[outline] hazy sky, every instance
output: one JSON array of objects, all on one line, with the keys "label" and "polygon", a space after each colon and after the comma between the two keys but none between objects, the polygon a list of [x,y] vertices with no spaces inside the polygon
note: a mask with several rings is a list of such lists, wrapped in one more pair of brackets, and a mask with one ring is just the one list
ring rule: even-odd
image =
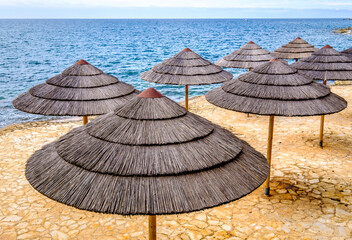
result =
[{"label": "hazy sky", "polygon": [[0,0],[0,6],[21,6],[60,7],[153,7],[178,7],[223,8],[282,8],[305,9],[334,9],[338,8],[343,9],[352,9],[352,0],[339,0],[335,2],[334,0],[255,0],[249,0],[245,1],[233,0],[175,0],[171,1],[163,0]]},{"label": "hazy sky", "polygon": [[[192,9],[197,8],[202,13],[195,13],[195,17],[207,17],[211,13],[209,17],[230,17],[234,14],[229,12],[230,9],[235,10],[239,18],[244,17],[311,17],[319,17],[323,18],[328,17],[352,17],[352,0],[265,0],[248,0],[244,1],[234,0],[175,0],[171,1],[163,0],[0,0],[0,18],[27,17],[50,17],[54,18],[61,17],[71,17],[78,18],[82,17],[101,18],[119,18],[128,17],[132,18],[151,17],[155,18],[169,16],[170,18],[177,17],[192,17]],[[111,11],[115,9],[115,14]],[[165,15],[165,11],[170,13]],[[186,10],[183,13],[182,9]],[[330,12],[325,11],[330,9]]]}]

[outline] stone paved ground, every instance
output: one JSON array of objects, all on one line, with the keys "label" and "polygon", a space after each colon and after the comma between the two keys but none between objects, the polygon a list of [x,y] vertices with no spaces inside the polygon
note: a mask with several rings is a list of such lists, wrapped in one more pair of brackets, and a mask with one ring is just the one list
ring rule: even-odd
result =
[{"label": "stone paved ground", "polygon": [[[326,146],[322,149],[318,147],[319,117],[291,118],[275,117],[275,127],[273,153],[272,196],[268,197],[263,196],[263,186],[251,194],[235,202],[197,213],[165,216],[158,217],[158,239],[352,239],[352,107],[350,106],[340,113],[326,117],[325,140]],[[31,188],[24,176],[25,161],[31,154],[45,144],[55,139],[82,123],[75,121],[68,122],[45,122],[21,124],[0,131],[0,240],[20,239],[147,239],[147,217],[141,216],[126,217],[93,213],[75,209],[48,199]],[[191,110],[230,130],[249,143],[258,150],[265,154],[268,122],[268,117],[250,115],[248,118],[244,114],[232,112],[215,107],[206,102],[204,97],[197,97],[190,102]],[[333,91],[339,94],[352,103],[352,86],[334,86]]]}]

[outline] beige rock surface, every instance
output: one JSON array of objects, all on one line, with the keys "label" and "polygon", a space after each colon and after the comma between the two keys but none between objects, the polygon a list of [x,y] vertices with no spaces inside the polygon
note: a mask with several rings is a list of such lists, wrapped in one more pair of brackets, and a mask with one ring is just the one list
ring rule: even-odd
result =
[{"label": "beige rock surface", "polygon": [[[251,194],[235,202],[204,211],[187,214],[163,216],[157,218],[159,239],[352,239],[352,108],[350,105],[345,111],[334,115],[326,116],[325,127],[325,145],[323,149],[318,146],[319,126],[319,117],[290,118],[284,117],[275,117],[275,123],[272,166],[272,196],[264,197],[262,186]],[[143,216],[126,217],[94,213],[80,210],[50,200],[33,189],[25,179],[24,172],[26,161],[34,151],[80,125],[81,121],[68,121],[64,122],[49,121],[13,125],[0,131],[0,239],[8,240],[17,239],[107,239],[147,239],[147,217]],[[268,117],[242,114],[218,108],[210,104],[201,96],[190,100],[190,110],[228,129],[250,144],[265,155],[268,123]],[[352,86],[333,86],[332,90],[352,103]]]}]

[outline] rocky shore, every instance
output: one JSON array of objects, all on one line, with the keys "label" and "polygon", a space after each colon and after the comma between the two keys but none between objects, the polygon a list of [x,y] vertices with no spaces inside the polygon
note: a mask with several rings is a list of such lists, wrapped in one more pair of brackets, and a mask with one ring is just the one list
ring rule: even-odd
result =
[{"label": "rocky shore", "polygon": [[352,34],[352,28],[350,27],[346,27],[348,28],[343,28],[337,29],[333,31],[334,33],[347,34]]},{"label": "rocky shore", "polygon": [[[325,129],[325,145],[323,149],[318,146],[319,126],[319,116],[313,117],[295,118],[279,117],[275,118],[275,127],[272,166],[272,195],[268,197],[263,196],[263,186],[242,199],[216,208],[194,213],[158,217],[157,223],[158,239],[337,239],[352,239],[352,107],[348,106],[345,110],[337,114],[326,116]],[[0,130],[0,239],[10,240],[15,239],[98,239],[102,240],[115,239],[147,239],[147,216],[134,216],[128,217],[95,213],[79,210],[50,200],[33,189],[26,180],[24,174],[25,164],[28,157],[45,144],[58,138],[72,129],[81,125],[79,120],[34,122],[14,125]],[[190,111],[200,115],[229,130],[248,142],[255,148],[264,154],[266,153],[268,117],[252,115],[248,117],[244,114],[221,109],[208,103],[202,95],[190,100]],[[345,98],[348,102],[352,104],[352,86],[332,86],[332,91]]]}]

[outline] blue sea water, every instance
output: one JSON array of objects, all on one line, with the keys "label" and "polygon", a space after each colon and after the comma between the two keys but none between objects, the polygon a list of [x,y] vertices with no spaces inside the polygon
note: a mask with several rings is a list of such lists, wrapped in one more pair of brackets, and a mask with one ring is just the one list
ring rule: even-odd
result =
[{"label": "blue sea water", "polygon": [[[180,86],[159,85],[140,80],[140,74],[163,60],[172,56],[184,48],[188,47],[210,61],[215,61],[227,54],[237,49],[249,41],[253,41],[269,51],[275,49],[299,36],[319,48],[328,44],[340,51],[352,46],[352,36],[336,34],[332,33],[333,29],[350,26],[352,22],[341,19],[196,19],[159,19],[137,20],[133,19],[69,20],[12,20],[0,19],[0,127],[13,123],[51,118],[22,112],[14,108],[11,103],[14,98],[34,86],[59,73],[80,59],[84,59],[109,74],[116,76],[121,80],[131,84],[140,90],[153,86],[167,96],[177,101],[183,100],[184,88]],[[190,86],[190,96],[202,95],[218,85]],[[240,69],[226,69],[236,76],[247,71]]]}]

